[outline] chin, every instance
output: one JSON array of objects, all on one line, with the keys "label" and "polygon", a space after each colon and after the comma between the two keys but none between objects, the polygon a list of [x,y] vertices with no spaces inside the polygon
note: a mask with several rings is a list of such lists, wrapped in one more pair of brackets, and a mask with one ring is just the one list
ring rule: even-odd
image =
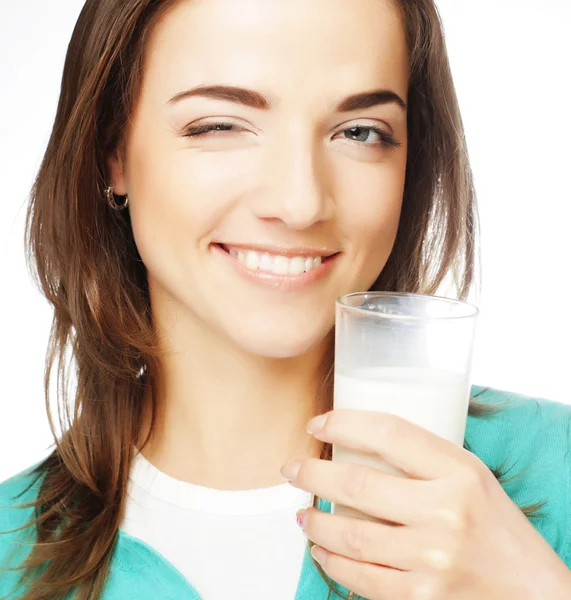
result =
[{"label": "chin", "polygon": [[316,320],[304,322],[289,322],[285,320],[278,321],[269,319],[265,322],[253,323],[249,320],[245,319],[238,331],[233,331],[230,337],[233,339],[234,343],[248,353],[262,357],[284,359],[297,357],[308,353],[324,342],[334,324],[324,323],[320,327]]}]

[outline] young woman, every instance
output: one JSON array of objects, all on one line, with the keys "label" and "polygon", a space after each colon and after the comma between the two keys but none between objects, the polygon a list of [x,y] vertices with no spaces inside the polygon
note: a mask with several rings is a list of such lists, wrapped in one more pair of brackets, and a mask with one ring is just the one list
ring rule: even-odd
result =
[{"label": "young woman", "polygon": [[[49,458],[0,485],[0,597],[13,599],[319,599],[361,597],[376,600],[560,600],[571,596],[569,433],[571,410],[566,406],[475,387],[463,449],[409,423],[380,413],[332,411],[331,380],[334,303],[342,294],[370,289],[432,294],[448,274],[456,278],[459,299],[466,298],[474,280],[477,223],[475,201],[459,113],[437,12],[431,0],[87,0],[70,42],[53,132],[32,195],[27,224],[28,253],[42,291],[54,307],[53,333],[47,357],[46,398],[53,366],[57,369],[62,431]],[[410,475],[404,478],[330,460],[332,443],[376,453]],[[331,501],[350,506],[394,525],[331,514]],[[77,386],[69,389],[67,349],[73,357]]]}]

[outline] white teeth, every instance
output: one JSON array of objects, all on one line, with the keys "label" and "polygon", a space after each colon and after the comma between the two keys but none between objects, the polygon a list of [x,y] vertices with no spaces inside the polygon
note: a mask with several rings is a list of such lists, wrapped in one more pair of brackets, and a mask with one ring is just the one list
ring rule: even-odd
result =
[{"label": "white teeth", "polygon": [[281,275],[299,275],[319,267],[322,263],[322,257],[306,257],[298,256],[289,258],[284,256],[258,252],[252,250],[238,251],[229,248],[229,254],[235,258],[248,269],[253,271],[258,270],[265,272]]},{"label": "white teeth", "polygon": [[301,257],[296,257],[289,260],[289,274],[298,275],[304,273],[305,269],[305,259]]},{"label": "white teeth", "polygon": [[272,256],[267,253],[263,254],[260,261],[259,268],[262,271],[271,271],[273,262]]},{"label": "white teeth", "polygon": [[251,251],[250,250],[247,254],[246,261],[246,267],[251,270],[255,270],[258,269],[260,262],[258,253]]},{"label": "white teeth", "polygon": [[289,261],[287,257],[281,256],[276,256],[273,258],[272,271],[273,273],[283,275],[288,274],[289,268]]}]

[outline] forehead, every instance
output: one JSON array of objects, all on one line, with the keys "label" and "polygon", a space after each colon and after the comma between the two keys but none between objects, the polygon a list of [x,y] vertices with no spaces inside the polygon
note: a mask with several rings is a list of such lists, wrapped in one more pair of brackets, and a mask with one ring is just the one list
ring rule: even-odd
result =
[{"label": "forehead", "polygon": [[406,98],[408,75],[408,56],[405,37],[399,11],[391,0],[183,0],[174,5],[157,24],[148,42],[145,65],[145,87],[151,86],[156,94],[169,98],[184,88],[200,84],[219,83],[246,85],[269,91],[274,97],[306,102],[310,99],[356,91],[379,85],[390,88]]}]

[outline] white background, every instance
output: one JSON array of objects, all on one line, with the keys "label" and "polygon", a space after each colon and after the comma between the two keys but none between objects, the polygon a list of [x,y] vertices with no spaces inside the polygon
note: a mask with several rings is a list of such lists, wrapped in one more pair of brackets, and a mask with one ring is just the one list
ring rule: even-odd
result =
[{"label": "white background", "polygon": [[[481,314],[473,368],[473,382],[571,404],[571,386],[567,383],[570,366],[571,311],[570,302],[571,144],[570,49],[571,3],[567,0],[439,0],[447,36],[450,58],[459,96],[479,198],[482,227],[483,288],[479,303]],[[44,358],[52,315],[46,301],[34,290],[25,267],[23,249],[24,210],[28,194],[46,145],[55,112],[66,47],[82,4],[81,0],[3,2],[0,11],[0,243],[2,338],[2,388],[0,410],[0,481],[44,457],[51,442],[44,406],[43,387]]]}]

